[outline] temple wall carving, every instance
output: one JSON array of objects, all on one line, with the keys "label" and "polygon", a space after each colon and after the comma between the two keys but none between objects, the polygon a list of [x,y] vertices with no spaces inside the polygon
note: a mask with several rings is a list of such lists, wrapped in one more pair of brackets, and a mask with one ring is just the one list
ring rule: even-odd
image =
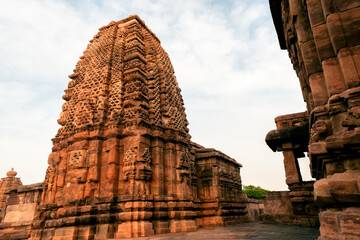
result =
[{"label": "temple wall carving", "polygon": [[307,105],[308,127],[308,151],[311,162],[311,172],[316,181],[314,185],[314,200],[320,208],[320,223],[321,239],[347,239],[360,238],[360,226],[357,220],[360,215],[359,203],[360,189],[359,183],[360,173],[360,155],[357,149],[360,144],[359,135],[358,114],[360,94],[360,29],[360,1],[331,1],[309,0],[305,1],[293,0],[271,0],[270,5],[281,48],[287,49],[294,68],[300,81],[302,92]]}]

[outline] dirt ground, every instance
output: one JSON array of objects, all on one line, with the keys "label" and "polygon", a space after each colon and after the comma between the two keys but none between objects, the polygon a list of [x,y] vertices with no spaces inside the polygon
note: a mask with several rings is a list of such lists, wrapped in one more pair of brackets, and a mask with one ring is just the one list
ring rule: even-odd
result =
[{"label": "dirt ground", "polygon": [[279,225],[267,224],[263,224],[259,222],[253,223],[246,223],[222,227],[218,227],[202,228],[195,232],[155,235],[150,237],[136,238],[134,239],[141,240],[180,240],[184,239],[189,240],[226,240],[230,239],[275,240],[311,240],[315,239],[319,236],[319,232],[318,228],[308,228],[296,226]]}]

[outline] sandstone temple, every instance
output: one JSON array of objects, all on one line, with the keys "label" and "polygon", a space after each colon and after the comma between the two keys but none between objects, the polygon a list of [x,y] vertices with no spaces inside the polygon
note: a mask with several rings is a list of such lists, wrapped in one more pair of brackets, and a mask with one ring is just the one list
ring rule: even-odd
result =
[{"label": "sandstone temple", "polygon": [[[170,59],[160,44],[159,40],[137,15],[101,27],[90,42],[77,64],[73,73],[69,75],[70,81],[63,97],[65,101],[58,122],[61,126],[53,140],[53,147],[48,159],[48,167],[42,189],[32,188],[25,191],[32,197],[21,197],[18,186],[22,185],[12,172],[8,172],[8,177],[1,180],[6,192],[14,191],[12,202],[8,200],[7,212],[1,227],[0,237],[8,238],[53,239],[112,239],[147,236],[155,234],[194,231],[201,227],[231,224],[246,221],[244,196],[241,191],[240,164],[220,151],[203,147],[191,141],[183,101]],[[34,208],[35,216],[33,221],[25,222],[17,218],[9,218],[13,207],[15,216],[26,203]],[[42,192],[40,199],[36,197]],[[8,193],[7,198],[12,196]]]},{"label": "sandstone temple", "polygon": [[[330,239],[360,239],[360,83],[360,1],[356,0],[270,0],[270,6],[273,19],[281,49],[287,49],[294,69],[299,79],[303,96],[307,106],[306,112],[292,114],[280,116],[275,119],[277,129],[268,133],[266,140],[271,149],[283,152],[286,177],[286,182],[289,186],[291,203],[295,214],[304,217],[316,216],[319,210],[321,240]],[[298,159],[304,156],[304,152],[309,155],[311,174],[316,181],[303,182],[299,169]]]},{"label": "sandstone temple", "polygon": [[[218,226],[260,220],[266,223],[287,224],[321,228],[319,240],[360,239],[360,0],[269,0],[270,9],[281,49],[287,50],[294,69],[299,79],[306,107],[304,112],[287,114],[275,118],[276,128],[266,135],[266,143],[274,151],[282,152],[287,183],[289,191],[267,193],[267,199],[262,202],[246,198],[242,191],[240,172],[241,164],[218,150],[204,147],[191,141],[184,105],[169,57],[161,46],[160,41],[138,16],[134,15],[122,20],[103,26],[90,42],[71,75],[58,122],[61,126],[53,140],[53,145],[44,182],[24,186],[13,169],[0,182],[0,239],[64,240],[77,239],[116,239],[148,236],[156,234],[195,231],[201,227]],[[299,166],[299,159],[309,155],[311,174],[315,181],[304,181]]]}]

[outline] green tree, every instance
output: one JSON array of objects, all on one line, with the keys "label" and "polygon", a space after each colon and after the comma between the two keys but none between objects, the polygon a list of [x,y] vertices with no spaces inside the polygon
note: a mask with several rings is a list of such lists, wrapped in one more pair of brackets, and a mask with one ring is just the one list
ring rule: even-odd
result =
[{"label": "green tree", "polygon": [[243,186],[243,193],[247,194],[248,198],[259,199],[265,199],[266,197],[266,192],[270,191],[265,189],[264,189],[259,186],[247,185],[249,186]]}]

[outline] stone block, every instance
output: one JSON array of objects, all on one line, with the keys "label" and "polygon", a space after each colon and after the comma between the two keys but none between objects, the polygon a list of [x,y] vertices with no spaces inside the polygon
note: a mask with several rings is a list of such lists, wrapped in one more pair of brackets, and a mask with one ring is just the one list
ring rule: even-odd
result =
[{"label": "stone block", "polygon": [[122,221],[128,221],[126,222],[132,221],[136,221],[147,220],[151,218],[152,214],[152,212],[140,211],[134,211],[130,212],[123,212],[119,214],[119,219]]},{"label": "stone block", "polygon": [[114,236],[115,230],[115,226],[112,224],[98,224],[96,227],[95,236],[94,234],[94,239],[99,239],[97,240],[104,239],[113,238]]},{"label": "stone block", "polygon": [[321,179],[315,182],[314,187],[314,199],[316,204],[321,207],[324,206],[335,203],[335,200],[331,194],[329,184],[329,179],[325,178],[323,179]]},{"label": "stone block", "polygon": [[360,46],[355,46],[357,47],[351,47],[350,49],[354,63],[354,64],[359,75],[360,69]]},{"label": "stone block", "polygon": [[152,221],[153,226],[154,230],[154,233],[157,234],[161,234],[168,233],[170,232],[169,225],[168,221],[164,221],[159,220],[155,221]]},{"label": "stone block", "polygon": [[319,72],[321,73],[315,73],[310,75],[309,78],[310,87],[313,94],[313,98],[314,100],[315,106],[319,106],[324,104],[327,103],[328,97],[327,89],[325,83],[325,79],[323,73]]},{"label": "stone block", "polygon": [[336,56],[333,49],[331,41],[329,37],[327,28],[325,24],[321,24],[312,28],[313,33],[317,52],[318,52],[319,60],[322,61],[329,58],[334,57]]},{"label": "stone block", "polygon": [[77,237],[75,237],[79,240],[89,240],[94,238],[94,234],[96,229],[94,226],[83,226],[78,228]]},{"label": "stone block", "polygon": [[327,17],[326,25],[328,30],[328,31],[332,44],[335,53],[339,53],[337,52],[342,48],[346,46],[346,39],[343,30],[340,20],[339,16],[337,13],[333,13],[328,16]]},{"label": "stone block", "polygon": [[292,213],[292,209],[291,202],[289,196],[289,191],[274,191],[272,192],[267,192],[266,197],[266,199],[264,209],[264,214],[271,215],[291,215]]},{"label": "stone block", "polygon": [[30,234],[29,240],[41,240],[41,238],[43,230],[39,229],[41,230],[32,230],[31,232],[31,236]]},{"label": "stone block", "polygon": [[204,217],[200,218],[202,219],[202,226],[207,227],[221,226],[225,225],[224,222],[223,218],[219,216],[212,216],[210,217]]},{"label": "stone block", "polygon": [[[339,15],[345,39],[348,47],[356,46],[360,44],[360,39],[359,35],[360,31],[358,27],[354,27],[360,23],[360,12],[357,7],[343,12],[339,12]],[[345,1],[340,1],[343,2],[347,2]]]},{"label": "stone block", "polygon": [[306,75],[308,76],[311,74],[322,71],[321,64],[320,64],[316,49],[316,46],[314,40],[310,40],[305,43],[301,44],[300,45],[301,53],[303,58],[304,64],[306,71]]},{"label": "stone block", "polygon": [[359,73],[358,73],[351,53],[349,49],[348,48],[344,48],[339,51],[338,56],[337,56],[339,61],[342,72],[346,83],[349,88],[358,86],[360,83]]},{"label": "stone block", "polygon": [[106,176],[105,174],[106,178],[105,179],[109,181],[115,181],[117,178],[118,172],[118,168],[116,164],[110,164],[106,166]]},{"label": "stone block", "polygon": [[145,221],[139,221],[131,222],[133,221],[130,221],[119,224],[117,231],[114,236],[116,238],[121,238],[140,237],[145,237],[150,236],[154,234],[152,223]]},{"label": "stone block", "polygon": [[99,181],[100,176],[99,175],[99,170],[97,166],[92,166],[94,167],[90,167],[88,171],[88,181],[91,182],[95,182]]},{"label": "stone block", "polygon": [[51,228],[53,229],[45,229],[41,231],[39,229],[38,233],[42,234],[40,235],[34,235],[36,236],[35,238],[36,240],[36,237],[40,237],[37,239],[53,239],[53,237],[55,234],[55,228]]},{"label": "stone block", "polygon": [[28,204],[8,205],[6,209],[6,213],[3,221],[4,223],[23,222],[31,221],[33,220],[37,203],[28,203]]},{"label": "stone block", "polygon": [[89,141],[87,140],[81,140],[83,141],[78,141],[73,143],[73,144],[69,146],[68,150],[70,151],[79,150],[85,150],[89,148]]},{"label": "stone block", "polygon": [[195,231],[198,229],[195,221],[193,220],[170,220],[169,223],[169,229],[171,233],[184,232],[190,232]]},{"label": "stone block", "polygon": [[360,202],[360,192],[358,187],[357,186],[357,182],[358,178],[360,175],[360,170],[348,170],[342,173],[336,173],[332,175],[332,176],[328,178],[329,189],[332,196],[338,201],[344,203],[349,203],[353,202],[355,203]]},{"label": "stone block", "polygon": [[337,58],[332,58],[324,60],[323,59],[322,63],[327,90],[330,96],[340,93],[347,89],[347,87],[343,78],[342,72],[339,65]]},{"label": "stone block", "polygon": [[324,239],[330,239],[330,240],[334,239],[339,239],[338,233],[337,214],[336,212],[332,211],[322,211],[324,212],[320,212],[319,216],[320,224],[320,229],[321,237]]},{"label": "stone block", "polygon": [[338,224],[340,229],[339,236],[340,234],[340,239],[360,239],[360,209],[358,208],[349,208],[339,213],[337,219],[338,217]]},{"label": "stone block", "polygon": [[313,35],[311,31],[311,27],[309,21],[307,13],[303,12],[298,13],[300,14],[296,17],[295,27],[299,44],[301,45],[313,39]]},{"label": "stone block", "polygon": [[324,13],[323,12],[322,8],[321,1],[315,0],[306,0],[307,8],[309,16],[309,19],[312,27],[318,26],[319,25],[325,23]]},{"label": "stone block", "polygon": [[325,19],[329,14],[336,12],[335,11],[335,10],[333,6],[334,3],[333,0],[321,0],[322,9],[323,9]]},{"label": "stone block", "polygon": [[91,153],[91,151],[97,152],[99,151],[102,144],[102,141],[100,140],[91,140],[90,142],[89,140],[89,145],[88,149]]},{"label": "stone block", "polygon": [[53,237],[53,240],[72,240],[75,238],[73,237],[77,235],[77,227],[73,226],[71,227],[67,227],[57,228]]}]

